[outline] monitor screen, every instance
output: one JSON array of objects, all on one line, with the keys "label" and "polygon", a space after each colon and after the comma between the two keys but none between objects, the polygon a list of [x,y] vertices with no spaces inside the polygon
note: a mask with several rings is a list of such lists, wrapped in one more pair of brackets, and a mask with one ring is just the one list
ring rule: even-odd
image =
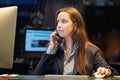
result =
[{"label": "monitor screen", "polygon": [[26,29],[25,32],[25,43],[24,48],[25,52],[45,52],[46,50],[47,45],[50,40],[50,34],[54,31],[52,30],[45,30],[31,29]]},{"label": "monitor screen", "polygon": [[17,10],[17,6],[12,6],[10,7],[4,7],[0,8],[0,68],[12,68],[13,64],[14,49],[15,38],[16,26]]}]

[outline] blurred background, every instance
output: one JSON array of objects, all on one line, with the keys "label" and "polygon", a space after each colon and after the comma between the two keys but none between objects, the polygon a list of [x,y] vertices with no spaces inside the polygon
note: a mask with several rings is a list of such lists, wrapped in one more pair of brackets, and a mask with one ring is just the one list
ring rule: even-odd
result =
[{"label": "blurred background", "polygon": [[105,59],[109,64],[120,72],[120,27],[120,0],[28,0],[0,0],[0,7],[13,6],[15,5],[18,6],[18,12],[16,30],[15,48],[14,51],[14,61],[13,68],[11,69],[0,69],[0,72],[1,74],[6,73],[25,74],[32,74],[33,71],[41,57],[44,52],[27,52],[24,50],[25,44],[25,31],[26,29],[51,30],[55,29],[55,14],[56,10],[63,7],[72,6],[78,9],[82,15],[85,21],[86,25],[86,29],[88,33],[89,40],[93,43],[100,47],[103,52],[104,57]]}]

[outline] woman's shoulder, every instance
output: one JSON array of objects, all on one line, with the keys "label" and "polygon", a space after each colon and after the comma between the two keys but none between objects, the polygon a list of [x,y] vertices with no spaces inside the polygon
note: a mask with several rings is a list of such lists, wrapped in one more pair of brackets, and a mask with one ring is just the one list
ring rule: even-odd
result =
[{"label": "woman's shoulder", "polygon": [[88,52],[96,53],[97,52],[101,52],[101,49],[96,45],[90,42],[87,42],[87,48]]}]

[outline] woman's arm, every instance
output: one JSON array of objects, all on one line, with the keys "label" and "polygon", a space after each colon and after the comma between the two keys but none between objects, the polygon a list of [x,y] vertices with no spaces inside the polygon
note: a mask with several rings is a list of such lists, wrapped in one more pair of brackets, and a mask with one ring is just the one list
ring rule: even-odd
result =
[{"label": "woman's arm", "polygon": [[94,64],[95,62],[95,71],[96,69],[95,75],[98,74],[104,74],[105,76],[109,76],[118,75],[118,72],[113,68],[109,65],[107,63],[103,57],[101,55],[100,51],[98,51],[96,52],[94,57],[95,61]]},{"label": "woman's arm", "polygon": [[54,60],[54,56],[56,55],[52,54],[46,54],[46,53],[42,55],[42,57],[37,66],[35,69],[34,74],[37,75],[42,75],[49,74],[51,71],[52,65]]}]

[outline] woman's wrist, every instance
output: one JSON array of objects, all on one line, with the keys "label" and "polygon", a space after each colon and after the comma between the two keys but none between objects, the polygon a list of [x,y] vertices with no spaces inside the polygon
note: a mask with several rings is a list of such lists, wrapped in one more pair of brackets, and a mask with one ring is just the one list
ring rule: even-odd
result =
[{"label": "woman's wrist", "polygon": [[50,45],[49,45],[47,49],[46,54],[55,54],[56,50],[55,47],[54,47]]}]

